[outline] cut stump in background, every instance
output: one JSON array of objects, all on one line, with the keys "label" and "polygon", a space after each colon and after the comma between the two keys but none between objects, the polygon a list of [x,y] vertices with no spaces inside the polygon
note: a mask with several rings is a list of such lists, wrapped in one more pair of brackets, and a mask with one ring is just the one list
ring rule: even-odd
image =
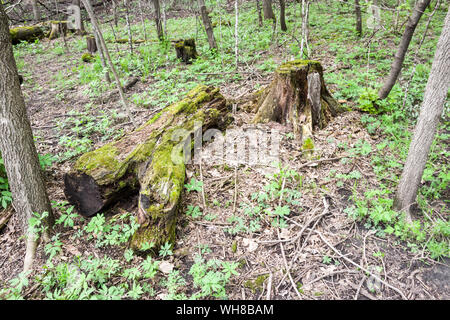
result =
[{"label": "cut stump in background", "polygon": [[302,142],[311,137],[314,128],[324,128],[331,119],[344,109],[331,95],[327,89],[323,77],[323,70],[321,65],[318,61],[302,60],[295,60],[283,64],[278,67],[275,72],[274,78],[269,86],[265,89],[259,92],[259,96],[254,123],[264,123],[273,121],[292,126],[296,137],[300,135]]},{"label": "cut stump in background", "polygon": [[90,54],[93,54],[98,51],[98,50],[95,38],[93,35],[87,35],[86,37],[87,49]]},{"label": "cut stump in background", "polygon": [[[139,250],[144,243],[155,243],[154,251],[165,243],[174,241],[178,205],[183,191],[185,176],[185,164],[182,160],[183,148],[190,152],[193,146],[189,143],[184,143],[194,130],[194,123],[200,122],[203,131],[212,128],[224,129],[228,123],[227,102],[215,87],[200,86],[188,93],[186,98],[166,108],[142,126],[119,140],[108,144],[98,149],[83,155],[79,158],[70,172],[65,175],[65,193],[67,198],[83,216],[92,216],[133,192],[139,190],[138,221],[141,225],[138,231],[134,234],[131,245],[133,249]],[[173,162],[174,154],[180,161]]]},{"label": "cut stump in background", "polygon": [[184,63],[188,64],[192,63],[192,60],[197,58],[198,54],[196,50],[195,40],[193,39],[187,39],[185,40],[180,40],[175,43],[175,47],[177,58],[182,60]]}]

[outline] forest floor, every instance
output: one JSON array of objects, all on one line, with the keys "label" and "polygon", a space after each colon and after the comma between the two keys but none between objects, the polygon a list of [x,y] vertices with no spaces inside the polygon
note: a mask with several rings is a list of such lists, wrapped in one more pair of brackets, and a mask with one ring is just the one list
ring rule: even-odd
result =
[{"label": "forest floor", "polygon": [[[214,261],[234,263],[237,271],[225,284],[226,296],[230,299],[450,299],[450,262],[448,258],[432,259],[424,244],[418,244],[381,231],[364,219],[351,219],[352,214],[360,207],[360,196],[371,190],[380,190],[380,183],[389,183],[389,178],[381,179],[373,164],[374,151],[387,140],[381,131],[370,132],[362,119],[365,113],[355,110],[339,115],[325,128],[314,133],[314,156],[307,157],[289,129],[275,123],[256,125],[258,129],[268,133],[274,128],[283,134],[279,148],[279,166],[217,164],[187,165],[187,181],[201,181],[204,193],[185,190],[178,220],[177,239],[171,253],[155,259],[176,270],[176,274],[161,268],[154,278],[137,283],[150,284],[152,289],[135,296],[145,300],[188,297],[205,289],[196,282],[192,267],[201,261],[211,270],[216,270]],[[123,111],[118,94],[112,86],[98,92],[93,87],[103,87],[103,79],[97,75],[84,83],[80,58],[86,48],[82,39],[72,36],[67,39],[68,50],[61,40],[43,40],[20,56],[19,69],[26,77],[22,87],[39,154],[57,155],[58,160],[51,163],[45,170],[48,194],[53,202],[63,204],[54,211],[59,218],[66,211],[63,177],[79,154],[102,145],[132,129]],[[240,77],[222,76],[220,70],[203,76],[200,80],[214,82],[213,77],[224,77],[225,81],[216,83],[225,97],[237,106],[230,129],[249,130],[256,127],[250,123],[254,115],[248,104],[253,92],[269,83],[272,71],[256,67],[270,60],[275,66],[292,56],[290,47],[277,40],[277,44],[255,53],[256,58],[240,64]],[[54,264],[109,257],[131,268],[144,262],[146,257],[129,254],[126,246],[98,245],[98,239],[81,235],[90,221],[77,216],[72,227],[56,225],[60,250],[53,260]],[[25,250],[17,218],[13,215],[6,227],[0,231],[0,283],[5,283],[20,274]],[[157,99],[146,94],[155,90],[159,79],[155,74],[140,79],[127,93],[138,125],[148,120],[162,106],[146,104]],[[349,68],[352,62],[337,61],[331,44],[315,39],[312,58],[322,62],[326,74],[335,74]],[[134,216],[137,209],[137,195],[125,199],[105,213],[107,220],[126,212]],[[346,87],[330,76],[328,85],[342,103],[354,108],[358,101],[337,92]],[[437,214],[448,220],[447,189],[440,200],[431,203]],[[275,219],[261,211],[288,208],[281,229],[274,223]],[[112,287],[128,281],[130,289],[136,282],[123,273],[119,273],[105,282]],[[35,285],[21,292],[26,299],[39,299],[48,296]],[[35,267],[48,264],[49,253],[42,244],[38,249]],[[185,66],[174,59],[156,70],[184,70]],[[189,12],[179,11],[173,19],[189,18]],[[128,50],[128,44],[120,44],[119,56]],[[181,77],[176,91],[185,92]],[[201,210],[200,215],[192,215],[193,207]],[[389,50],[395,50],[394,42],[388,44]],[[398,175],[401,169],[395,168],[391,174]],[[123,78],[131,78],[132,71]],[[171,276],[183,277],[175,280]],[[351,78],[351,71],[345,77]]]}]

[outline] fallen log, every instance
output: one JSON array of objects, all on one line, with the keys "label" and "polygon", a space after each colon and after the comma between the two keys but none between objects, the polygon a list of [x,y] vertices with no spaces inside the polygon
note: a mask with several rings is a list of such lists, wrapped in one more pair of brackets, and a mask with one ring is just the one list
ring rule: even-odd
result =
[{"label": "fallen log", "polygon": [[275,72],[274,78],[269,86],[264,90],[258,92],[259,97],[256,110],[256,114],[253,123],[273,121],[292,126],[296,136],[300,135],[303,141],[312,136],[312,133],[315,128],[321,128],[325,127],[332,117],[336,116],[340,112],[345,110],[332,96],[326,87],[323,77],[323,69],[320,63],[316,61],[304,60],[295,60],[283,64],[278,67]]},{"label": "fallen log", "polygon": [[[223,129],[228,124],[227,103],[217,88],[200,86],[186,94],[186,98],[164,109],[141,127],[118,140],[81,156],[70,171],[64,178],[66,197],[82,215],[89,217],[105,209],[130,193],[139,191],[138,220],[141,226],[132,238],[131,247],[139,250],[144,243],[154,243],[156,248],[168,241],[173,242],[175,238],[175,231],[178,204],[183,190],[185,177],[185,165],[182,160],[174,164],[173,155],[181,157],[184,143],[173,137],[181,132],[189,134],[194,131],[194,122],[201,121],[203,130],[213,127]],[[190,143],[187,148],[193,148]]]},{"label": "fallen log", "polygon": [[42,28],[38,26],[25,26],[23,27],[18,27],[10,29],[10,33],[11,39],[13,45],[19,44],[22,41],[31,42],[44,37],[44,32]]}]

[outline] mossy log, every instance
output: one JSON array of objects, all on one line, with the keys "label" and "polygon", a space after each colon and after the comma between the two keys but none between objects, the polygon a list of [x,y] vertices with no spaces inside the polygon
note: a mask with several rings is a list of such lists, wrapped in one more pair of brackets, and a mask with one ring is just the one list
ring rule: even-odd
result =
[{"label": "mossy log", "polygon": [[18,27],[10,29],[10,33],[11,39],[13,45],[20,43],[22,41],[31,42],[44,37],[44,32],[42,28],[38,26],[25,26],[23,27]]},{"label": "mossy log", "polygon": [[[129,43],[129,39],[128,38],[125,38],[121,39],[116,39],[115,42],[121,44],[127,44]],[[132,39],[132,43],[134,44],[138,44],[143,43],[146,41],[142,39]]]},{"label": "mossy log", "polygon": [[325,127],[332,117],[335,116],[344,109],[332,96],[327,89],[323,77],[323,69],[320,63],[316,61],[304,60],[294,60],[281,65],[276,69],[273,81],[266,89],[259,92],[259,96],[254,123],[273,121],[292,126],[296,136],[300,135],[303,141],[312,135],[313,129]]},{"label": "mossy log", "polygon": [[197,58],[198,54],[196,50],[195,40],[193,39],[187,39],[185,40],[180,40],[175,43],[175,47],[177,58],[182,60],[184,63],[188,64],[192,63],[192,60]]},{"label": "mossy log", "polygon": [[[83,216],[91,216],[113,204],[131,193],[139,191],[138,220],[141,226],[132,238],[132,248],[139,250],[144,243],[154,243],[156,248],[168,241],[174,242],[178,206],[184,185],[185,175],[185,165],[183,161],[173,161],[174,155],[182,159],[183,147],[194,147],[183,142],[194,129],[194,122],[198,121],[202,123],[202,130],[213,128],[224,129],[228,122],[226,101],[217,88],[200,86],[186,94],[186,98],[166,108],[142,126],[119,140],[108,144],[98,149],[83,155],[77,160],[72,170],[64,176],[66,197]],[[179,137],[180,132],[184,132],[185,137]]]}]

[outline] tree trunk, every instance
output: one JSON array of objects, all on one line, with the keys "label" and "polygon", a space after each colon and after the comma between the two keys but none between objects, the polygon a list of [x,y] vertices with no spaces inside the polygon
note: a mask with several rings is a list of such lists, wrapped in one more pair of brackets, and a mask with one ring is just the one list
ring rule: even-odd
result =
[{"label": "tree trunk", "polygon": [[343,109],[329,92],[326,87],[323,78],[323,70],[321,64],[315,61],[301,60],[295,60],[281,65],[276,69],[274,78],[269,86],[261,93],[254,122],[264,122],[273,121],[292,126],[295,136],[301,135],[302,139],[304,140],[311,136],[313,129],[317,127],[322,128],[326,126],[330,119]]},{"label": "tree trunk", "polygon": [[204,0],[198,0],[200,8],[200,11],[202,19],[208,39],[208,44],[209,42],[210,49],[216,49],[217,51],[217,46],[214,35],[213,29],[211,25],[211,21],[209,16],[207,12],[206,6]]},{"label": "tree trunk", "polygon": [[128,0],[124,0],[124,4],[126,15],[126,20],[128,35],[128,42],[131,56],[132,54],[133,56],[133,42],[131,28],[130,24],[129,9],[129,5]]},{"label": "tree trunk", "polygon": [[407,159],[402,173],[395,198],[394,205],[395,209],[404,211],[407,215],[407,220],[411,221],[410,210],[411,205],[414,204],[427,160],[428,156],[443,109],[450,83],[450,9],[447,14],[440,38],[438,42],[431,70],[425,91],[423,105],[421,109],[410,146]]},{"label": "tree trunk", "polygon": [[258,19],[260,28],[263,24],[263,21],[261,11],[261,7],[260,0],[256,0],[256,6],[258,14]]},{"label": "tree trunk", "polygon": [[41,18],[41,16],[39,8],[37,2],[37,0],[32,0],[32,6],[34,22],[36,23],[40,22]]},{"label": "tree trunk", "polygon": [[416,27],[417,26],[422,15],[428,5],[430,4],[431,0],[419,0],[416,5],[412,14],[409,18],[403,35],[399,46],[395,55],[394,60],[392,64],[390,73],[385,82],[382,88],[379,92],[379,98],[384,99],[388,96],[398,77],[402,68],[403,62],[408,48]]},{"label": "tree trunk", "polygon": [[362,23],[361,8],[359,0],[355,0],[355,4],[356,22],[356,30],[360,38],[362,35]]},{"label": "tree trunk", "polygon": [[113,16],[114,24],[117,29],[118,25],[118,18],[119,20],[118,13],[118,7],[116,1],[119,1],[117,0],[112,0],[113,12]]},{"label": "tree trunk", "polygon": [[[48,218],[43,222],[49,229],[53,222],[52,212],[33,139],[33,135],[27,114],[24,100],[20,86],[16,63],[14,57],[10,37],[7,17],[0,3],[0,122],[0,149],[9,181],[14,207],[22,225],[23,232],[27,233],[28,220],[32,217],[33,213],[49,213]],[[36,240],[34,233],[28,233],[27,248],[24,266],[24,270],[31,270],[37,238]],[[48,238],[48,231],[44,233],[44,237]]]},{"label": "tree trunk", "polygon": [[78,18],[79,20],[79,29],[77,29],[77,34],[81,35],[85,34],[85,29],[83,19],[81,13],[81,0],[73,0],[72,4],[80,9]]},{"label": "tree trunk", "polygon": [[[82,0],[83,4],[88,12],[94,31],[94,35],[98,39],[97,44],[98,47],[104,55],[114,76],[117,88],[125,110],[127,113],[130,120],[133,124],[135,123],[134,119],[124,94],[122,86],[120,82],[120,79],[115,68],[109,53],[108,49],[104,40],[103,36],[92,8],[90,0]],[[108,72],[108,70],[105,71]]]},{"label": "tree trunk", "polygon": [[283,31],[287,31],[287,28],[285,18],[285,0],[280,0],[280,22],[281,30]]},{"label": "tree trunk", "polygon": [[132,239],[132,247],[138,249],[146,242],[155,242],[156,248],[168,241],[173,242],[175,237],[175,228],[178,204],[184,187],[186,154],[182,155],[184,150],[190,154],[193,145],[187,139],[200,122],[202,131],[212,127],[224,128],[228,122],[226,101],[216,88],[200,86],[187,94],[186,98],[166,108],[138,129],[128,134],[118,141],[110,143],[98,149],[81,156],[75,164],[72,171],[65,176],[65,193],[70,202],[74,204],[79,212],[85,216],[91,216],[113,204],[121,198],[139,190],[138,219],[141,226]]},{"label": "tree trunk", "polygon": [[163,25],[162,27],[161,16],[160,5],[159,0],[152,0],[154,5],[155,11],[155,22],[157,30],[157,34],[160,41],[164,40]]},{"label": "tree trunk", "polygon": [[263,0],[263,9],[264,19],[271,19],[275,21],[275,16],[272,7],[272,0]]}]

